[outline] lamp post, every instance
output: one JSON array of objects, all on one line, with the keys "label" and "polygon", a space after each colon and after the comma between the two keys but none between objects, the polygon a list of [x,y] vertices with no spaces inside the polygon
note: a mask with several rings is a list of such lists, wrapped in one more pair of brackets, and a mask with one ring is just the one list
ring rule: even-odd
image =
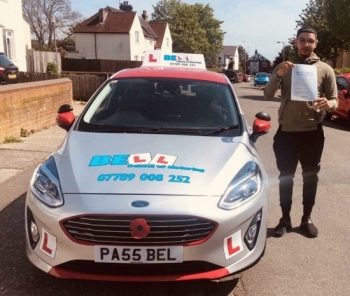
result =
[{"label": "lamp post", "polygon": [[276,43],[282,43],[283,47],[282,53],[283,57],[283,63],[285,60],[285,56],[284,58],[285,54],[285,45],[284,47],[285,42],[276,41],[278,42]]},{"label": "lamp post", "polygon": [[[244,74],[247,74],[246,67],[246,58],[247,54],[245,50],[245,46],[244,48]],[[249,51],[249,46],[248,48],[248,53]],[[242,42],[245,43],[245,41]]]}]

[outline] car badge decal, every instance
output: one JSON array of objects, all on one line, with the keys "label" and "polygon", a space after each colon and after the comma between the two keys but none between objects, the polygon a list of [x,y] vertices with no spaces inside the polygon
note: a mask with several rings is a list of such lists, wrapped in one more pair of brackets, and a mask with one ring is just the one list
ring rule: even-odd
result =
[{"label": "car badge decal", "polygon": [[134,201],[130,204],[134,207],[138,208],[145,207],[149,206],[149,202],[142,200],[136,200],[138,201]]},{"label": "car badge decal", "polygon": [[150,232],[150,226],[148,225],[146,220],[142,218],[139,218],[132,221],[131,222],[129,226],[129,229],[130,227],[132,237],[136,239],[141,239],[146,237]]}]

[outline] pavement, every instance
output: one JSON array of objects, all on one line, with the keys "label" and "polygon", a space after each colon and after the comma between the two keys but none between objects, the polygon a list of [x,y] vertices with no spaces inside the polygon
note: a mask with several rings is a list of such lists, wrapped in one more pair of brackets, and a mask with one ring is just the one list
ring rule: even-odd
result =
[{"label": "pavement", "polygon": [[[28,137],[21,137],[21,142],[9,143],[4,143],[0,144],[0,192],[1,196],[0,203],[0,210],[13,200],[4,200],[3,197],[5,183],[10,183],[10,179],[14,178],[18,175],[29,169],[33,170],[38,165],[42,162],[54,151],[60,147],[67,133],[65,130],[55,125],[54,125],[46,129],[32,134]],[[79,101],[74,101],[72,106],[75,116],[79,116],[84,107],[84,103]]]}]

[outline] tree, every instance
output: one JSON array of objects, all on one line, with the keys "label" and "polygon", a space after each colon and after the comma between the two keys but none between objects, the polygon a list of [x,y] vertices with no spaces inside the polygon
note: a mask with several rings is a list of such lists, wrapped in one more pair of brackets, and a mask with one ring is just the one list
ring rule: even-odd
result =
[{"label": "tree", "polygon": [[[301,19],[297,21],[297,27],[305,26],[308,25],[313,27],[317,30],[318,34],[317,38],[319,39],[315,52],[320,58],[326,61],[331,59],[334,68],[340,53],[344,50],[348,49],[348,45],[349,41],[344,41],[336,34],[330,29],[326,12],[326,3],[330,0],[310,0],[305,9],[303,9],[301,14],[299,15]],[[333,0],[336,1],[342,1],[340,0]]]},{"label": "tree", "polygon": [[327,0],[324,4],[325,14],[327,22],[328,28],[340,39],[348,45],[350,38],[350,30],[348,30],[348,20],[350,13],[350,6],[348,0]]},{"label": "tree", "polygon": [[54,37],[64,39],[66,33],[71,26],[82,20],[82,15],[78,12],[71,10],[71,4],[69,0],[23,0],[22,2],[23,14],[24,18],[30,26],[31,32],[34,38],[37,42],[32,43],[34,49],[36,44],[39,50],[44,50],[49,49],[53,50],[55,46],[53,41]]},{"label": "tree", "polygon": [[216,64],[218,55],[222,49],[224,36],[225,32],[222,31],[221,26],[223,22],[214,18],[212,9],[209,4],[205,5],[198,3],[191,5],[186,3],[182,3],[181,0],[161,0],[153,7],[154,11],[151,15],[152,21],[168,22],[172,36],[173,42],[173,48],[174,52],[179,52],[200,53],[204,54],[206,60],[212,64]]},{"label": "tree", "polygon": [[238,45],[239,62],[239,70],[245,74],[247,74],[246,71],[246,62],[248,61],[249,57],[244,47],[240,45],[239,47]]},{"label": "tree", "polygon": [[[287,61],[291,61],[295,55],[295,49],[293,45],[292,44],[290,45],[286,45],[284,48],[284,60]],[[283,62],[283,49],[282,49],[275,58],[275,60],[273,61],[274,67],[273,65],[274,69],[279,63]]]}]

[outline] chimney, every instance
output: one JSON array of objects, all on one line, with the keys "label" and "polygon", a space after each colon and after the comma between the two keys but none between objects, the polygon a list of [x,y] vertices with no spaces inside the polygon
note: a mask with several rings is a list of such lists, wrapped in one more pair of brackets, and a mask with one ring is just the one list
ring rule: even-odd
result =
[{"label": "chimney", "polygon": [[99,22],[102,23],[104,22],[107,12],[106,10],[101,8],[100,10],[99,8]]},{"label": "chimney", "polygon": [[131,5],[129,5],[128,1],[124,1],[123,4],[120,4],[119,9],[123,11],[131,11],[133,10],[133,6]]},{"label": "chimney", "polygon": [[143,10],[142,18],[147,22],[148,22],[148,15],[146,10]]}]

